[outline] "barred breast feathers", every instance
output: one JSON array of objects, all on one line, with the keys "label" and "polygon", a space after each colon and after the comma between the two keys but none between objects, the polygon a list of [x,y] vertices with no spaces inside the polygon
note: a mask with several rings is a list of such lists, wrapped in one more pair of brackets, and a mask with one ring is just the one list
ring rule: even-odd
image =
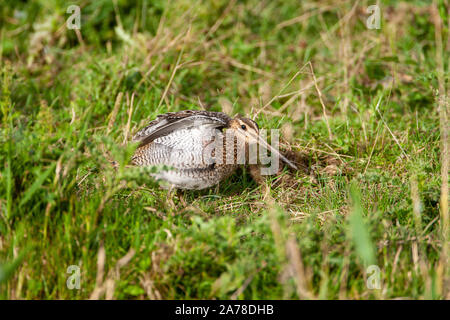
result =
[{"label": "barred breast feathers", "polygon": [[181,112],[164,114],[154,120],[145,128],[139,131],[132,140],[137,141],[142,142],[132,159],[132,163],[139,165],[150,165],[165,164],[178,169],[187,169],[196,168],[200,170],[210,168],[215,161],[213,154],[207,152],[206,146],[210,144],[217,138],[222,139],[222,134],[221,130],[226,126],[231,119],[226,114],[218,112],[196,111],[183,111]]}]

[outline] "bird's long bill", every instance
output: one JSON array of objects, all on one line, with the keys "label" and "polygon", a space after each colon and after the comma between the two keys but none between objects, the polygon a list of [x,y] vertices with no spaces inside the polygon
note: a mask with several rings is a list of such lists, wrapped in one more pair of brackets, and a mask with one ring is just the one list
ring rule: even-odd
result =
[{"label": "bird's long bill", "polygon": [[292,168],[296,170],[298,170],[298,169],[292,162],[282,155],[279,151],[274,148],[260,137],[258,134],[258,136],[251,134],[258,142],[258,144],[265,148],[269,150],[273,153]]}]

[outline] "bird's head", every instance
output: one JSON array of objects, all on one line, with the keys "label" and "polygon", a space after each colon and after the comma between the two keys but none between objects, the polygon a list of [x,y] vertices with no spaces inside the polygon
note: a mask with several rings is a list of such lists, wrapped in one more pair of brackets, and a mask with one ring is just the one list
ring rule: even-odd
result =
[{"label": "bird's head", "polygon": [[240,141],[245,143],[245,145],[253,144],[257,144],[259,140],[259,128],[256,122],[248,118],[238,116],[231,120],[229,125],[229,129],[233,130],[235,135]]},{"label": "bird's head", "polygon": [[229,125],[229,129],[233,130],[234,134],[238,141],[239,141],[245,145],[246,154],[248,150],[250,145],[257,145],[269,150],[286,163],[293,168],[298,169],[295,165],[282,155],[281,155],[279,151],[275,149],[263,139],[261,137],[259,133],[259,127],[257,123],[253,120],[245,117],[238,116],[230,121]]}]

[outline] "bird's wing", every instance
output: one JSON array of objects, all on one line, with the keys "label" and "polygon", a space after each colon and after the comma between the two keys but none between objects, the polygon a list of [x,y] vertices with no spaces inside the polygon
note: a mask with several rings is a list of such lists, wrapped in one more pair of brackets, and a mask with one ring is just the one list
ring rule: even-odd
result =
[{"label": "bird's wing", "polygon": [[175,168],[182,169],[196,168],[199,169],[208,167],[215,162],[215,143],[216,139],[223,139],[222,131],[209,125],[201,125],[190,128],[185,128],[176,130],[166,135],[157,138],[143,146],[138,148],[132,158],[132,163],[139,165],[151,165],[164,164]]},{"label": "bird's wing", "polygon": [[207,127],[221,129],[227,126],[231,118],[227,115],[221,112],[198,111],[194,110],[179,111],[181,112],[167,113],[159,116],[154,120],[149,123],[146,127],[141,130],[133,137],[133,141],[140,142],[140,147],[144,146],[158,138],[169,135],[174,131],[198,127]]}]

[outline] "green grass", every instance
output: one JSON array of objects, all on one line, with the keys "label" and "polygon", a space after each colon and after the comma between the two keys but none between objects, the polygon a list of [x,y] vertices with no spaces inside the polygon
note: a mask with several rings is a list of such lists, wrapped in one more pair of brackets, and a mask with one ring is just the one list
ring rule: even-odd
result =
[{"label": "green grass", "polygon": [[[381,30],[370,30],[365,27],[366,9],[374,1],[361,1],[352,12],[353,1],[318,5],[315,1],[220,1],[61,1],[7,1],[0,9],[0,133],[0,299],[85,299],[90,297],[124,299],[286,299],[309,298],[332,299],[449,299],[449,270],[445,259],[447,244],[440,215],[441,178],[441,133],[435,92],[439,82],[434,23],[430,20],[429,1],[381,1]],[[175,195],[173,207],[167,203],[168,193],[149,178],[149,169],[127,167],[135,146],[127,143],[134,133],[157,115],[171,110],[202,109],[254,116],[262,128],[281,128],[283,149],[294,151],[305,160],[305,168],[296,172],[286,170],[267,179],[267,196],[244,168],[214,189],[182,193],[186,205]],[[441,1],[437,4],[443,23],[442,36],[445,80],[448,84],[449,41],[448,1]],[[69,4],[81,5],[81,38],[64,26]],[[69,265],[80,266],[80,289],[69,290],[67,285]],[[369,265],[379,266],[381,289],[368,289]],[[312,63],[317,83],[316,90],[308,62]],[[112,158],[120,164],[116,170],[110,164]],[[296,97],[284,95],[303,89]],[[299,22],[290,20],[305,14]]]}]

